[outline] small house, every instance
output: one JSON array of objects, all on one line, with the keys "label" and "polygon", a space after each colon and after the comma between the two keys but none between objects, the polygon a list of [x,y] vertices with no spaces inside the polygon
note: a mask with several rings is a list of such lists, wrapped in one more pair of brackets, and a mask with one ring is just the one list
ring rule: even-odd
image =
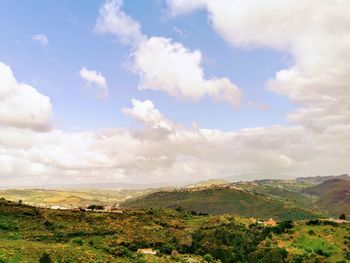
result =
[{"label": "small house", "polygon": [[143,249],[138,249],[137,252],[139,254],[143,254],[156,255],[157,253],[157,251],[151,248],[145,248]]},{"label": "small house", "polygon": [[277,222],[271,218],[268,220],[263,222],[264,225],[266,226],[273,227],[277,225]]}]

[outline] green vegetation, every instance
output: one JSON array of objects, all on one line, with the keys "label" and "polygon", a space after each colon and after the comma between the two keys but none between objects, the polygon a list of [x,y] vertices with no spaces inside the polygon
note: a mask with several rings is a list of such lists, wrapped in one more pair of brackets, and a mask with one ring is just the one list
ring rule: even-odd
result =
[{"label": "green vegetation", "polygon": [[274,199],[270,197],[250,191],[227,187],[217,187],[215,188],[207,188],[196,190],[188,190],[188,189],[173,191],[165,191],[153,193],[137,199],[130,199],[123,203],[123,207],[132,208],[175,208],[180,207],[186,210],[192,210],[200,213],[217,214],[221,214],[225,213],[243,216],[267,219],[272,217],[281,220],[286,220],[291,219],[295,220],[315,218],[321,215],[313,211],[289,204],[280,200]]},{"label": "green vegetation", "polygon": [[72,207],[87,206],[92,204],[101,205],[112,204],[121,202],[128,198],[136,197],[153,192],[154,190],[150,189],[128,190],[123,189],[118,190],[96,189],[69,189],[55,190],[33,189],[8,189],[6,190],[0,190],[0,196],[12,201],[16,202],[20,200],[25,203],[37,206],[50,206],[59,205],[65,207]]},{"label": "green vegetation", "polygon": [[350,179],[333,179],[324,182],[318,185],[308,188],[304,189],[303,192],[308,194],[317,196],[318,198],[315,203],[319,207],[329,211],[334,217],[342,213],[346,216],[346,214],[350,214]]},{"label": "green vegetation", "polygon": [[[160,209],[126,210],[121,214],[115,213],[110,213],[56,210],[37,208],[0,199],[0,262],[219,262],[287,262],[345,262],[350,255],[350,224],[339,224],[324,220],[296,221],[283,221],[273,227],[266,227],[253,219],[224,215],[201,215],[180,209]],[[158,251],[156,255],[137,254],[138,249],[148,248]]]}]

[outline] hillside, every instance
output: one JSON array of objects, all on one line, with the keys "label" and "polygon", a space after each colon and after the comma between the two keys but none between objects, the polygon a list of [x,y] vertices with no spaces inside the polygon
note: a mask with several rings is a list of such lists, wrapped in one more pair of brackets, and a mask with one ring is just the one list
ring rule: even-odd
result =
[{"label": "hillside", "polygon": [[44,207],[56,206],[69,207],[82,207],[92,204],[102,204],[107,205],[121,202],[128,198],[135,197],[150,193],[155,190],[149,189],[138,189],[134,190],[124,189],[117,190],[99,189],[50,189],[52,190],[44,189],[9,189],[5,190],[0,190],[0,196],[12,201],[16,201],[21,200],[27,204]]},{"label": "hillside", "polygon": [[234,186],[230,187],[224,186],[215,186],[195,189],[185,189],[174,191],[164,191],[153,193],[143,197],[135,199],[130,199],[125,201],[121,206],[128,208],[175,208],[180,207],[187,210],[192,210],[203,213],[214,214],[220,214],[225,213],[243,216],[260,218],[265,219],[271,218],[284,219],[298,219],[313,218],[320,215],[307,209],[300,208],[262,194],[245,191]]},{"label": "hillside", "polygon": [[350,215],[350,180],[338,179],[333,179],[324,182],[318,185],[304,189],[302,193],[319,196],[315,204],[321,208],[325,209],[330,211],[336,215],[343,213]]},{"label": "hillside", "polygon": [[[161,262],[220,262],[226,263],[233,262],[336,262],[341,260],[350,259],[350,225],[316,220],[312,221],[282,222],[274,227],[266,227],[262,224],[256,223],[254,219],[247,219],[226,215],[209,216],[205,215],[194,215],[188,212],[169,209],[124,210],[123,214],[75,211],[64,211],[38,208],[19,204],[0,199],[0,262],[40,262],[75,262]],[[138,249],[148,248],[157,253],[156,255],[146,255],[137,253]]]},{"label": "hillside", "polygon": [[347,174],[343,174],[341,175],[337,175],[323,176],[305,177],[300,177],[295,179],[295,181],[300,182],[309,182],[315,184],[319,184],[329,180],[337,179],[346,180],[350,180],[350,176]]}]

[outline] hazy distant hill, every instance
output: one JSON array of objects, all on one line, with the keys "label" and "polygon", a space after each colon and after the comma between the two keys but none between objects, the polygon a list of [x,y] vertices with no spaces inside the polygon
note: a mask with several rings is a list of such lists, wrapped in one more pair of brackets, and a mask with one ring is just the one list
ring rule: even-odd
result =
[{"label": "hazy distant hill", "polygon": [[203,213],[216,214],[228,213],[242,216],[262,218],[293,219],[298,219],[311,218],[315,217],[315,213],[299,207],[288,205],[287,203],[262,195],[256,194],[243,190],[235,188],[217,186],[200,189],[186,189],[174,191],[165,191],[153,193],[140,198],[127,200],[122,206],[129,208],[175,208],[180,207],[188,210],[192,210]]},{"label": "hazy distant hill", "polygon": [[332,179],[315,186],[304,189],[303,193],[319,196],[319,198],[315,204],[322,208],[332,212],[336,214],[345,213],[350,215],[350,180],[346,179]]},{"label": "hazy distant hill", "polygon": [[343,175],[338,175],[324,176],[306,177],[300,177],[295,179],[296,181],[301,182],[309,182],[313,183],[318,184],[325,182],[325,181],[335,179],[350,180],[350,176],[347,174],[341,174]]},{"label": "hazy distant hill", "polygon": [[128,189],[118,190],[96,189],[64,189],[60,190],[36,189],[9,189],[5,190],[0,190],[0,196],[9,200],[14,201],[22,200],[24,203],[39,206],[46,206],[59,205],[65,207],[83,207],[92,204],[111,204],[118,203],[125,200],[125,199],[139,196],[150,193],[155,190],[149,189],[130,190]]},{"label": "hazy distant hill", "polygon": [[[4,197],[9,200],[16,201],[20,199],[26,203],[39,206],[47,206],[58,205],[66,207],[79,207],[94,204],[101,204],[105,205],[119,203],[129,199],[124,205],[128,207],[175,207],[180,206],[188,209],[211,214],[228,213],[245,216],[251,216],[265,218],[271,217],[286,218],[302,218],[309,215],[312,211],[319,210],[321,214],[329,211],[331,215],[336,215],[341,211],[347,212],[349,201],[346,190],[348,183],[342,184],[338,187],[329,183],[324,186],[318,184],[328,178],[349,181],[347,175],[336,176],[301,178],[294,180],[283,180],[271,179],[237,182],[233,183],[223,179],[208,180],[178,188],[173,187],[161,188],[139,189],[135,190],[129,189],[46,189],[16,189],[0,190],[0,197]],[[344,189],[337,191],[325,191],[328,189]],[[324,189],[319,193],[310,191]]]},{"label": "hazy distant hill", "polygon": [[187,188],[204,187],[216,185],[228,184],[231,183],[230,181],[222,179],[211,179],[203,181],[202,181],[198,183],[189,185],[188,184]]},{"label": "hazy distant hill", "polygon": [[295,180],[277,180],[269,179],[246,182],[229,183],[224,180],[211,180],[189,186],[185,188],[172,191],[160,191],[134,199],[128,199],[122,205],[129,207],[149,208],[153,207],[168,208],[172,208],[181,207],[185,209],[212,214],[228,213],[238,215],[265,218],[296,219],[312,217],[315,213],[320,214],[324,214],[324,216],[335,215],[341,212],[349,213],[350,197],[350,182],[348,175],[342,175],[338,176],[310,177],[299,178]]}]

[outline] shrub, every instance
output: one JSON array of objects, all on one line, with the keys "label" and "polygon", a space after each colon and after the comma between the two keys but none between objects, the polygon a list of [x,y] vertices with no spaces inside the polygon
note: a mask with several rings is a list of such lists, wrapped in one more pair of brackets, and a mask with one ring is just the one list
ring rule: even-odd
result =
[{"label": "shrub", "polygon": [[80,238],[76,238],[72,240],[72,242],[78,245],[82,246],[84,243],[84,241]]},{"label": "shrub", "polygon": [[312,219],[314,220],[309,220],[307,223],[306,221],[306,225],[321,225],[321,221],[317,219]]},{"label": "shrub", "polygon": [[340,220],[346,220],[346,216],[343,212],[339,217]]},{"label": "shrub", "polygon": [[344,254],[344,258],[348,260],[350,260],[350,251],[346,251]]},{"label": "shrub", "polygon": [[323,251],[323,255],[326,257],[329,257],[333,254],[331,252],[327,251]]},{"label": "shrub", "polygon": [[10,227],[7,223],[1,222],[0,223],[0,229],[5,230],[9,230],[10,228]]},{"label": "shrub", "polygon": [[309,235],[315,235],[315,232],[312,230],[310,230],[308,231]]},{"label": "shrub", "polygon": [[331,252],[320,249],[318,249],[314,252],[317,252],[315,253],[321,256],[330,257],[332,253]]},{"label": "shrub", "polygon": [[205,254],[203,257],[204,260],[208,262],[213,262],[214,259],[213,258],[210,254]]},{"label": "shrub", "polygon": [[104,206],[102,205],[98,205],[92,204],[94,205],[90,205],[86,208],[93,210],[103,210],[104,208]]},{"label": "shrub", "polygon": [[47,219],[44,223],[44,225],[47,229],[51,230],[54,229],[54,224],[48,220]]},{"label": "shrub", "polygon": [[51,263],[52,261],[52,260],[49,254],[48,253],[44,253],[39,260],[39,263]]}]

